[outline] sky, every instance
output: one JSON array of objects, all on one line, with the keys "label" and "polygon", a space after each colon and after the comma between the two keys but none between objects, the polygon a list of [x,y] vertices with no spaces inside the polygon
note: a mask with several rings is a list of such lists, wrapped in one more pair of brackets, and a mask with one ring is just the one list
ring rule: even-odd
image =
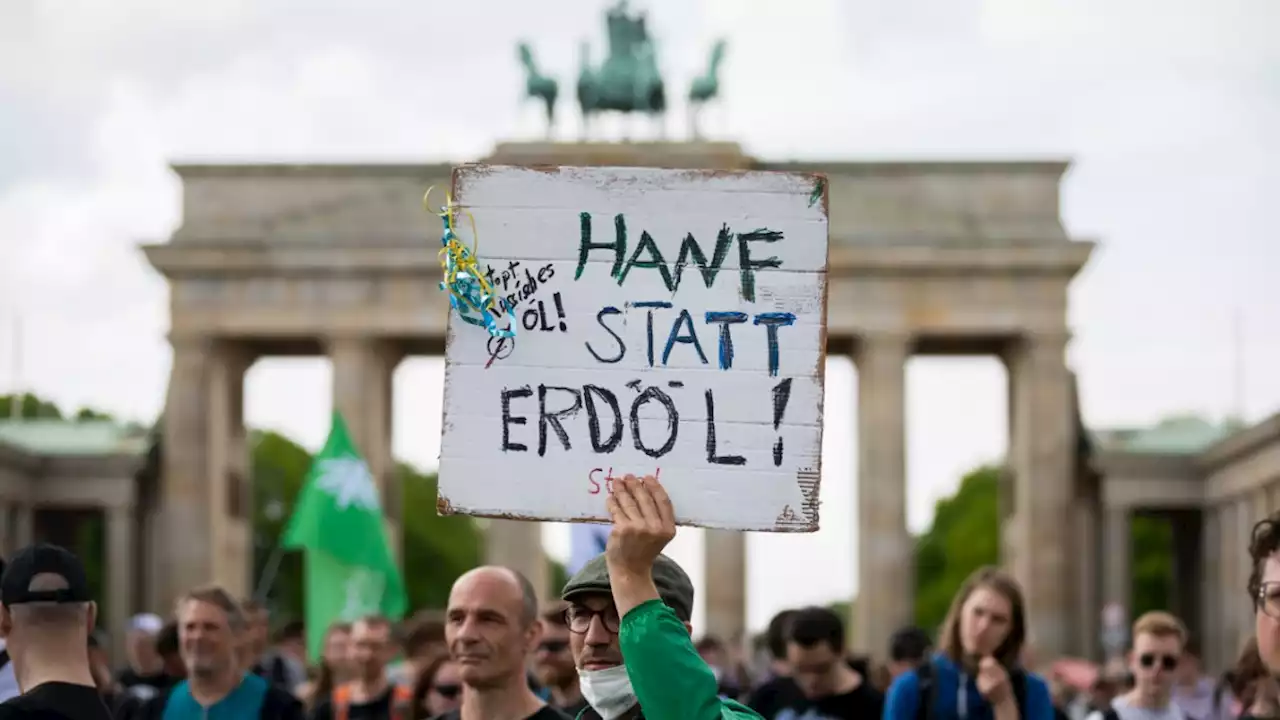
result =
[{"label": "sky", "polygon": [[[1259,420],[1280,409],[1280,302],[1273,291],[1280,278],[1280,220],[1265,198],[1280,198],[1280,43],[1280,4],[1270,0],[690,0],[633,0],[632,7],[646,9],[667,81],[680,89],[704,70],[710,43],[723,36],[730,45],[721,73],[722,98],[704,113],[705,135],[738,141],[754,156],[774,160],[1072,158],[1062,185],[1062,213],[1070,234],[1100,244],[1071,290],[1072,366],[1079,375],[1084,418],[1091,427],[1142,425],[1185,412]],[[0,342],[0,387],[34,391],[67,407],[90,406],[147,422],[161,409],[168,376],[167,289],[137,247],[165,240],[180,222],[181,185],[169,168],[171,161],[469,161],[486,155],[497,141],[539,138],[539,109],[520,100],[523,82],[513,45],[527,38],[543,72],[572,83],[583,39],[600,59],[605,0],[441,3],[213,0],[201,3],[8,0],[0,5]],[[828,359],[822,530],[809,536],[749,536],[749,624],[757,629],[783,607],[848,598],[856,591],[856,375],[847,357]],[[977,464],[1002,460],[1007,444],[1005,374],[994,358],[912,359],[908,369],[909,517],[913,530],[927,528],[934,504]],[[330,369],[325,360],[261,360],[246,380],[248,423],[281,431],[314,450],[328,428]],[[396,374],[394,449],[406,460],[431,469],[439,451],[442,360],[413,357]],[[701,582],[700,532],[683,529],[670,551]],[[599,138],[652,136],[649,123],[606,123]],[[558,137],[577,140],[576,108],[563,102]],[[545,545],[557,557],[567,553],[567,530],[548,525]],[[682,100],[666,119],[668,138],[687,136]],[[815,560],[816,566],[789,562],[798,552]]]}]

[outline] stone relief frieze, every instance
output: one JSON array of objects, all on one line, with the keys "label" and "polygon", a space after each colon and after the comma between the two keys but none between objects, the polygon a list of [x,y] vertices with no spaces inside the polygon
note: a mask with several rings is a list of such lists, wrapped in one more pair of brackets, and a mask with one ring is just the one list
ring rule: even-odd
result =
[{"label": "stone relief frieze", "polygon": [[422,196],[428,186],[446,189],[450,181],[448,168],[423,167],[423,174],[403,173],[382,174],[372,167],[368,175],[342,173],[328,174],[323,169],[300,175],[286,170],[281,176],[253,172],[242,177],[191,177],[184,182],[184,223],[172,238],[178,242],[230,242],[248,240],[275,242],[301,242],[326,245],[374,243],[383,245],[418,238],[436,225],[422,207]]},{"label": "stone relief frieze", "polygon": [[382,296],[377,282],[371,278],[305,278],[296,280],[294,286],[294,301],[300,305],[322,306],[330,308],[352,308],[377,302]]},{"label": "stone relief frieze", "polygon": [[282,278],[251,278],[241,282],[237,298],[244,303],[252,305],[277,305],[287,302],[288,296],[287,281]]},{"label": "stone relief frieze", "polygon": [[172,285],[173,299],[177,305],[188,307],[202,307],[220,303],[225,296],[225,281],[217,279],[205,278],[193,278],[173,281]]}]

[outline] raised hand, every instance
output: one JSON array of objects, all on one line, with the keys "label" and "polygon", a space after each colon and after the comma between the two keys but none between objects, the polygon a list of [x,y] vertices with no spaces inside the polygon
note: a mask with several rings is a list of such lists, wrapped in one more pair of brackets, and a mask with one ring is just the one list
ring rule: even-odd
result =
[{"label": "raised hand", "polygon": [[1002,703],[1011,696],[1010,679],[1008,673],[1002,665],[992,657],[988,656],[980,661],[976,678],[977,688],[982,696],[986,698],[993,707]]},{"label": "raised hand", "polygon": [[615,571],[649,577],[656,558],[674,537],[676,532],[675,516],[671,500],[659,481],[652,475],[641,478],[629,474],[614,484],[614,492],[605,501],[614,525],[607,542],[605,553],[612,577]]}]

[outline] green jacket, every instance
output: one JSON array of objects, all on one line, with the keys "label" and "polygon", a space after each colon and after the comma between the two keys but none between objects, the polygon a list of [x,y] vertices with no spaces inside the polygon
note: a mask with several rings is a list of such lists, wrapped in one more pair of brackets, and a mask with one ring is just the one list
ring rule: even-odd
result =
[{"label": "green jacket", "polygon": [[[742,704],[719,697],[717,679],[695,649],[687,629],[670,608],[657,598],[634,608],[620,621],[620,646],[630,680],[644,717],[648,720],[760,720],[761,716]],[[593,710],[587,708],[578,715],[578,720],[597,717]]]}]

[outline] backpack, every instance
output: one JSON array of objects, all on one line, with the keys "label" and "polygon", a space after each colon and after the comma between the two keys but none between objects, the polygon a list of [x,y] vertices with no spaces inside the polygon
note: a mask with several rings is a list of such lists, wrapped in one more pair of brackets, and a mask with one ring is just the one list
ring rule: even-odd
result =
[{"label": "backpack", "polygon": [[[412,689],[402,684],[392,684],[393,693],[391,707],[390,720],[414,720]],[[332,694],[332,720],[349,720],[349,713],[352,696],[352,687],[348,683],[335,688]]]},{"label": "backpack", "polygon": [[[918,683],[919,699],[917,705],[916,720],[931,720],[931,714],[938,692],[933,661],[928,661],[916,669]],[[1025,718],[1027,676],[1025,671],[1020,668],[1009,669],[1009,676],[1020,718]],[[1118,720],[1108,717],[1103,720]]]}]

